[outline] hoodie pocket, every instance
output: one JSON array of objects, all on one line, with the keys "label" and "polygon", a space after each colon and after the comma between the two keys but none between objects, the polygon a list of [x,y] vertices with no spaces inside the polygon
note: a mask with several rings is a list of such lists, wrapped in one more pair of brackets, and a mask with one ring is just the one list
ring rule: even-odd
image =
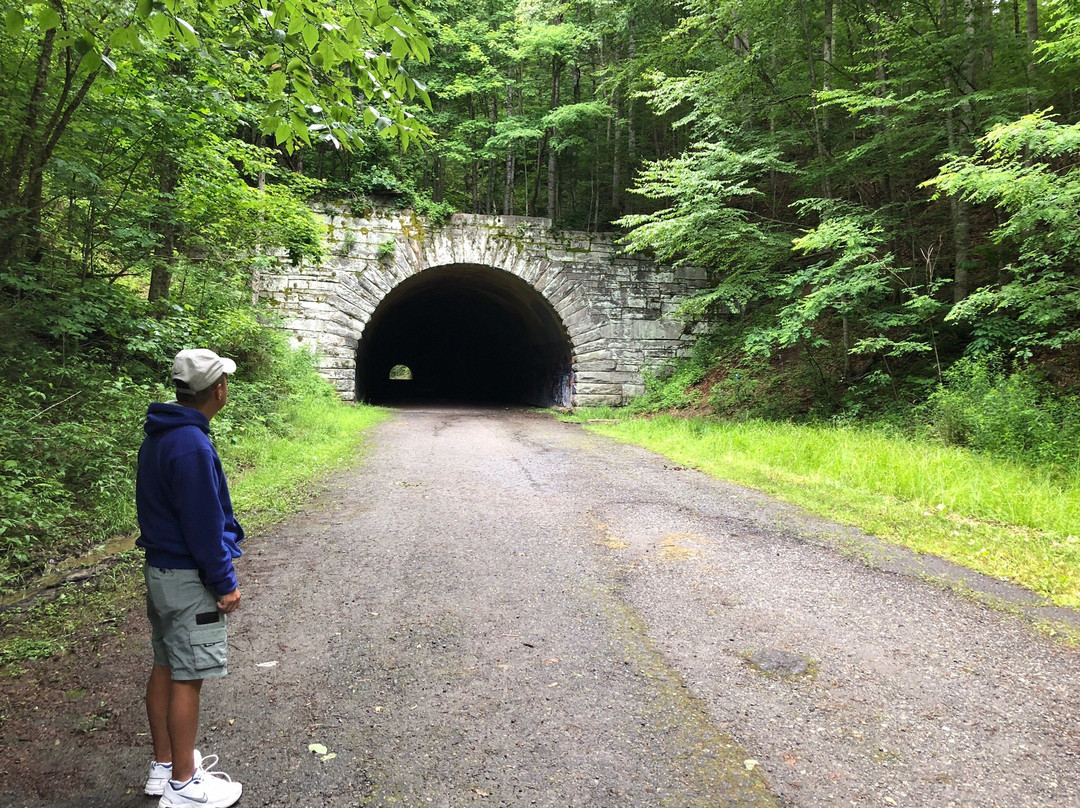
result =
[{"label": "hoodie pocket", "polygon": [[196,629],[190,632],[190,641],[193,653],[195,670],[203,670],[224,667],[227,661],[227,628],[223,625]]}]

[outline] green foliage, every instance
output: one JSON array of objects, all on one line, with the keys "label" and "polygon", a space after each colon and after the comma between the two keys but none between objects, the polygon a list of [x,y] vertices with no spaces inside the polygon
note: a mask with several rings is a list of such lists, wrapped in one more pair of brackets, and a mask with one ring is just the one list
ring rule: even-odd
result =
[{"label": "green foliage", "polygon": [[656,371],[645,373],[646,392],[632,400],[629,406],[629,411],[634,413],[651,412],[660,412],[692,408],[700,406],[701,393],[696,386],[702,379],[708,368],[700,362],[688,361],[680,361]]},{"label": "green foliage", "polygon": [[886,230],[878,214],[827,200],[801,200],[799,208],[819,214],[821,223],[793,241],[796,250],[815,260],[811,264],[794,268],[773,290],[773,297],[782,304],[769,323],[750,332],[745,343],[749,352],[767,356],[776,348],[785,348],[800,344],[818,348],[828,348],[833,335],[822,329],[822,324],[833,320],[844,324],[842,350],[849,355],[845,363],[850,366],[851,356],[866,355],[890,358],[935,352],[940,321],[945,307],[936,296],[945,281],[934,277],[932,266],[924,274],[905,272],[885,246]]},{"label": "green foliage", "polygon": [[978,204],[994,204],[1005,220],[989,234],[1008,259],[1001,269],[1002,282],[981,287],[951,311],[949,319],[970,324],[975,336],[971,349],[977,352],[1007,350],[1028,358],[1037,348],[1057,348],[1080,342],[1080,170],[1075,159],[1080,155],[1080,124],[1064,125],[1041,112],[995,127],[979,140],[975,155],[954,157],[927,185]]},{"label": "green foliage", "polygon": [[711,413],[734,420],[761,418],[787,419],[831,416],[836,405],[834,390],[824,388],[821,374],[803,349],[777,352],[771,359],[747,350],[746,343],[756,338],[763,324],[771,320],[759,314],[753,317],[725,320],[715,323],[709,332],[696,340],[689,356],[680,359],[646,377],[646,393],[630,402],[626,409],[630,413],[654,413],[681,410]]},{"label": "green foliage", "polygon": [[708,403],[711,411],[720,416],[737,420],[761,418],[784,420],[813,413],[828,397],[814,397],[819,381],[812,376],[812,370],[806,363],[794,361],[784,363],[773,362],[746,354],[736,355],[729,354],[728,361],[720,364],[712,373],[714,380],[709,392]]},{"label": "green foliage", "polygon": [[925,408],[926,416],[934,432],[948,443],[968,447],[994,456],[1057,468],[1074,479],[1080,479],[1080,396],[1058,396],[1039,380],[1033,369],[1010,368],[999,354],[958,360],[946,373],[944,382],[930,397]]},{"label": "green foliage", "polygon": [[396,249],[396,244],[394,239],[388,239],[377,246],[377,257],[381,260],[386,260],[391,258],[394,256]]},{"label": "green foliage", "polygon": [[631,228],[623,243],[632,251],[651,251],[661,260],[706,267],[718,276],[717,289],[698,303],[700,308],[724,306],[739,309],[760,297],[775,280],[777,268],[789,253],[789,238],[783,229],[751,210],[751,201],[762,194],[753,181],[775,171],[791,170],[775,154],[756,149],[746,150],[721,142],[703,143],[680,157],[653,162],[642,169],[635,192],[651,199],[671,200],[670,205],[652,213],[628,215],[619,224]]},{"label": "green foliage", "polygon": [[424,216],[431,225],[436,227],[446,223],[456,210],[452,205],[446,202],[434,202],[430,195],[418,193],[411,196],[410,202],[413,210],[419,215]]},{"label": "green foliage", "polygon": [[[123,14],[99,0],[81,0],[64,6],[62,15],[50,6],[26,5],[5,14],[9,35],[0,46],[0,82],[5,96],[0,118],[0,267],[43,260],[81,265],[83,273],[110,276],[150,273],[150,297],[168,297],[170,276],[182,260],[212,261],[223,250],[233,271],[236,245],[284,249],[293,261],[319,257],[321,238],[310,216],[298,210],[315,185],[278,168],[278,162],[301,145],[364,149],[368,140],[390,140],[403,147],[428,137],[428,129],[415,119],[414,105],[430,103],[426,88],[410,75],[411,64],[428,60],[430,47],[411,1],[369,0],[344,7],[313,0],[248,4],[222,0],[160,4],[141,0]],[[258,148],[270,136],[277,149]]]},{"label": "green foliage", "polygon": [[[1068,0],[1039,4],[1040,43],[1028,42],[1020,4],[1012,21],[997,8],[949,1],[934,6],[892,2],[827,7],[791,3],[688,0],[684,18],[669,29],[667,40],[679,53],[659,49],[641,75],[648,84],[640,93],[657,115],[681,114],[673,127],[687,131],[693,144],[645,165],[635,178],[635,193],[661,205],[621,218],[628,247],[707,269],[715,285],[682,310],[688,316],[755,308],[773,315],[746,338],[746,348],[767,357],[792,347],[833,353],[840,342],[842,362],[819,364],[827,388],[851,387],[848,402],[891,391],[894,400],[937,380],[949,358],[964,352],[1013,351],[1022,356],[1075,343],[1080,336],[1077,270],[1076,107],[1076,3]],[[1051,104],[1058,108],[1062,123],[1024,112]]]},{"label": "green foliage", "polygon": [[310,358],[289,350],[281,333],[268,328],[242,292],[208,284],[200,295],[202,306],[173,304],[163,316],[151,317],[152,307],[119,285],[26,266],[20,274],[0,277],[0,442],[0,590],[43,570],[49,562],[84,550],[134,526],[133,489],[135,460],[147,403],[171,396],[167,378],[172,356],[181,348],[208,345],[237,360],[241,370],[230,389],[231,403],[214,421],[215,437],[224,446],[235,444],[246,434],[281,435],[286,429],[285,411],[293,397],[334,396],[313,370]]}]

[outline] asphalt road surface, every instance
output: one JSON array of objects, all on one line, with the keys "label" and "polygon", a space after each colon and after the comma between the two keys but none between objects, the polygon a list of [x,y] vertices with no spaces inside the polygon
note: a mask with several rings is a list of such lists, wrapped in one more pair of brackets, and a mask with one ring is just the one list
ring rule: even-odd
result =
[{"label": "asphalt road surface", "polygon": [[[205,684],[200,748],[246,787],[241,806],[284,808],[527,806],[619,808],[753,806],[1080,807],[1080,653],[1045,637],[1029,621],[873,559],[872,544],[791,508],[535,412],[431,408],[402,410],[375,431],[370,456],[357,470],[341,475],[307,512],[249,541],[240,568],[244,602],[231,624],[230,676]],[[138,701],[148,646],[135,616],[127,640],[103,655],[102,689],[123,678],[137,683],[113,698],[113,721],[100,732],[28,746],[20,765],[54,768],[27,794],[0,787],[0,806],[153,806],[140,792],[149,753]],[[72,743],[79,758],[61,773],[56,750]]]}]

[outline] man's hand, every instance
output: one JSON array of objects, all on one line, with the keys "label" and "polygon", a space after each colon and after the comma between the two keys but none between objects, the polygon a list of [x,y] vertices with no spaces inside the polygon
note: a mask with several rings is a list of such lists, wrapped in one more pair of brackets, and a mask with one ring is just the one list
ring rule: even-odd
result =
[{"label": "man's hand", "polygon": [[240,606],[241,592],[238,588],[227,594],[220,596],[217,601],[217,608],[223,613],[228,614],[233,612]]}]

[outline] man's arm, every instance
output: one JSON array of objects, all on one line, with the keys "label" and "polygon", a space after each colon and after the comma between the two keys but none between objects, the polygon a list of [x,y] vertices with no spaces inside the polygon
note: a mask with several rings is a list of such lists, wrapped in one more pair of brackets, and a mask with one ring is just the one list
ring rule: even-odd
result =
[{"label": "man's arm", "polygon": [[238,587],[231,555],[224,543],[225,515],[218,498],[218,480],[213,455],[206,451],[194,451],[177,459],[174,471],[174,502],[180,522],[181,533],[189,551],[203,575],[204,582],[219,598],[232,594]]}]

